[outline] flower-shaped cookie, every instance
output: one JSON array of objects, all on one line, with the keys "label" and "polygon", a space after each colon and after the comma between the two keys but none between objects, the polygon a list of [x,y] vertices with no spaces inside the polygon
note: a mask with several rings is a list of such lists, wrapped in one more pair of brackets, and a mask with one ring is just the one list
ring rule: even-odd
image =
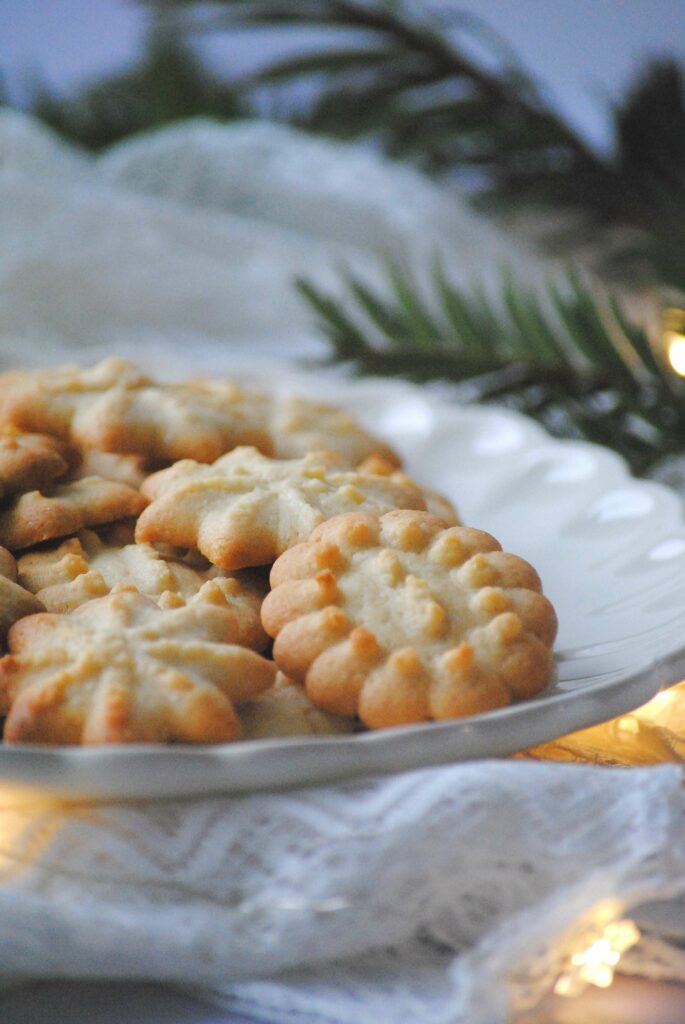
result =
[{"label": "flower-shaped cookie", "polygon": [[548,683],[553,669],[552,645],[556,632],[556,614],[542,593],[537,573],[526,561],[502,551],[497,541],[487,533],[464,527],[445,527],[442,520],[426,512],[396,511],[377,517],[362,513],[337,516],[317,528],[308,540],[282,554],[271,570],[272,591],[262,606],[262,621],[268,633],[275,638],[274,659],[285,674],[305,684],[309,696],[321,709],[344,716],[356,714],[371,728],[459,717],[507,705],[511,700],[532,697]]},{"label": "flower-shaped cookie", "polygon": [[25,433],[9,427],[0,432],[0,499],[45,486],[65,475],[69,468],[74,455],[62,440],[43,434]]},{"label": "flower-shaped cookie", "polygon": [[0,378],[0,413],[4,421],[23,430],[44,431],[75,442],[78,446],[114,453],[139,454],[156,463],[190,458],[209,463],[238,445],[253,445],[266,454],[285,457],[300,456],[309,451],[330,448],[353,465],[377,451],[396,465],[398,460],[388,445],[362,430],[352,417],[336,408],[298,398],[280,397],[242,388],[230,381],[197,379],[186,384],[157,385],[138,371],[134,365],[119,359],[109,359],[84,371],[70,366],[50,372],[42,371],[7,374]]},{"label": "flower-shaped cookie", "polygon": [[399,464],[398,457],[387,443],[364,430],[350,414],[340,408],[293,395],[273,395],[259,391],[242,389],[230,380],[197,378],[190,382],[192,386],[221,398],[223,404],[229,407],[238,401],[255,424],[259,424],[270,438],[270,448],[260,448],[264,453],[280,459],[298,458],[315,451],[329,451],[339,456],[348,466],[357,466],[364,460],[374,456],[384,459],[387,465],[395,470]]},{"label": "flower-shaped cookie", "polygon": [[153,461],[170,461],[187,457],[209,462],[239,444],[253,444],[270,451],[272,444],[269,436],[251,414],[249,398],[237,389],[231,401],[226,393],[221,394],[185,385],[156,385],[126,360],[108,359],[94,367],[83,369],[65,367],[50,373],[44,371],[10,374],[0,381],[0,412],[5,421],[20,429],[41,430],[70,440],[79,446],[117,453],[140,454]]},{"label": "flower-shaped cookie", "polygon": [[379,513],[395,508],[425,509],[425,502],[419,489],[406,478],[397,479],[341,468],[336,458],[328,453],[312,453],[299,460],[273,460],[262,455],[253,448],[239,448],[210,465],[184,460],[149,477],[143,487],[143,492],[152,502],[138,520],[136,535],[138,541],[161,542],[181,547],[195,547],[215,565],[228,569],[267,564],[288,548],[307,537],[315,526],[334,515],[361,508]]},{"label": "flower-shaped cookie", "polygon": [[125,484],[93,476],[53,486],[44,492],[30,491],[17,498],[5,509],[0,512],[0,543],[15,551],[52,539],[69,535],[85,527],[99,526],[137,515],[146,505],[146,500],[139,491]]},{"label": "flower-shaped cookie", "polygon": [[44,606],[32,593],[17,583],[17,569],[15,561],[10,552],[4,548],[0,547],[0,638],[3,642],[10,626],[22,617],[44,611]]},{"label": "flower-shaped cookie", "polygon": [[106,543],[93,531],[86,530],[51,549],[42,549],[22,556],[18,561],[18,577],[21,584],[34,594],[49,612],[68,613],[90,600],[104,596],[120,583],[132,584],[142,593],[158,601],[166,593],[178,594],[187,599],[196,594],[209,579],[215,579],[235,617],[234,642],[260,651],[268,641],[260,622],[260,608],[265,588],[253,573],[246,578],[226,577],[217,568],[195,569],[178,558],[163,555],[151,545]]},{"label": "flower-shaped cookie", "polygon": [[344,735],[355,731],[355,719],[329,714],[316,707],[303,688],[278,672],[274,686],[239,706],[238,711],[242,729],[240,738],[245,740],[292,736]]},{"label": "flower-shaped cookie", "polygon": [[130,586],[118,586],[109,596],[87,603],[70,615],[38,614],[16,622],[9,635],[10,654],[0,660],[0,713],[7,712],[4,733],[5,741],[59,744],[92,744],[171,741],[193,743],[211,743],[236,739],[241,730],[233,703],[243,701],[268,688],[274,682],[275,666],[257,653],[234,644],[234,621],[217,581],[210,581],[187,603],[177,595],[170,595],[162,608]]}]

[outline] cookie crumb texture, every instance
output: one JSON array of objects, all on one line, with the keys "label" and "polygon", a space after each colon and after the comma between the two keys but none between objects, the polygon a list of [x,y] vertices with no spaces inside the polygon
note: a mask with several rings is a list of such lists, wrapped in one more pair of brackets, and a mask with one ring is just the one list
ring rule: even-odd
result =
[{"label": "cookie crumb texture", "polygon": [[307,541],[288,550],[275,562],[271,575],[272,590],[262,606],[262,623],[274,640],[274,658],[282,672],[305,685],[312,702],[327,712],[344,716],[358,715],[366,727],[379,728],[472,715],[535,696],[549,683],[553,670],[552,646],[557,632],[557,618],[534,569],[520,557],[504,552],[495,538],[477,529],[447,526],[431,513],[401,510],[375,516],[362,513],[341,514],[320,525]]}]

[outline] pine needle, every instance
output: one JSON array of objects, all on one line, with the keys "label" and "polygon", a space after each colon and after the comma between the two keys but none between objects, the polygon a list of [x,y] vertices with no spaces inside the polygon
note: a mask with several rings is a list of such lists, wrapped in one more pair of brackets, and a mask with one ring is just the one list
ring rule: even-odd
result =
[{"label": "pine needle", "polygon": [[432,277],[433,287],[429,300],[421,294],[415,280],[395,266],[388,266],[386,288],[377,292],[348,272],[344,277],[348,292],[343,299],[334,299],[306,280],[297,280],[298,289],[316,316],[318,326],[331,345],[330,360],[348,365],[356,373],[396,376],[419,381],[441,381],[452,385],[461,400],[501,403],[531,415],[557,436],[579,437],[610,446],[625,457],[635,472],[644,472],[665,454],[685,449],[685,385],[656,358],[645,331],[626,320],[615,297],[592,288],[573,271],[540,294],[523,288],[505,271],[497,295],[490,299],[481,291],[466,291],[451,282],[441,264],[434,265]]}]

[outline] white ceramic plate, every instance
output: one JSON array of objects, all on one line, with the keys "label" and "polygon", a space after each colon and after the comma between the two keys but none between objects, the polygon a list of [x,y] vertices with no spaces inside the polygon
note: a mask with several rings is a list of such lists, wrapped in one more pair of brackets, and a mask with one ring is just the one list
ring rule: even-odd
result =
[{"label": "white ceramic plate", "polygon": [[[384,380],[355,382],[272,369],[273,388],[323,398],[348,407],[365,425],[391,440],[415,478],[450,495],[467,523],[491,531],[506,548],[534,563],[560,618],[556,679],[538,699],[464,720],[341,737],[253,741],[209,747],[137,746],[106,748],[0,747],[0,779],[70,794],[120,797],[171,796],[321,783],[363,774],[395,771],[471,758],[504,755],[631,710],[685,675],[685,523],[679,499],[664,487],[631,478],[621,460],[606,449],[578,442],[553,440],[531,420],[494,408],[453,406],[432,390]],[[256,378],[263,388],[266,370],[262,364]]]}]

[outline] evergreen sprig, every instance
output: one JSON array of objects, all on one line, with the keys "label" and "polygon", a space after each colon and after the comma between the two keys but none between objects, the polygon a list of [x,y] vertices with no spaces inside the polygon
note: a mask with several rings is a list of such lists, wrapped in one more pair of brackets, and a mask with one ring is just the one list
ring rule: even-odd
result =
[{"label": "evergreen sprig", "polygon": [[120,74],[111,75],[85,87],[69,98],[56,96],[43,85],[34,87],[32,112],[64,136],[90,150],[99,150],[134,133],[192,116],[210,115],[223,121],[246,116],[251,111],[246,100],[234,87],[210,72],[177,33],[160,24],[151,30],[146,51],[133,68]]},{"label": "evergreen sprig", "polygon": [[[241,83],[247,94],[267,82],[274,88],[305,82],[294,104],[281,106],[281,112],[303,127],[340,136],[373,138],[391,155],[410,159],[431,173],[454,178],[473,188],[478,205],[496,211],[562,211],[573,215],[562,227],[543,231],[544,239],[557,248],[592,247],[602,271],[685,290],[685,78],[682,67],[670,59],[649,63],[613,114],[614,145],[610,155],[600,154],[549,105],[544,94],[494,32],[453,4],[416,0],[216,0],[208,19],[190,19],[188,27],[230,30],[284,28],[292,30],[329,29],[328,39],[290,58],[267,60],[262,69]],[[196,0],[146,0],[157,11],[202,7]],[[558,224],[560,220],[542,218],[537,223]]]},{"label": "evergreen sprig", "polygon": [[523,289],[504,272],[499,292],[493,299],[478,289],[463,290],[450,281],[440,263],[433,268],[431,296],[424,299],[412,278],[392,265],[388,270],[386,291],[373,289],[352,274],[346,274],[347,293],[344,299],[336,299],[302,278],[296,283],[331,346],[331,360],[347,364],[357,372],[403,377],[419,381],[442,381],[453,385],[462,400],[502,403],[534,417],[555,435],[581,438],[610,446],[624,456],[634,471],[644,472],[665,454],[685,449],[685,384],[656,357],[646,332],[627,320],[615,298],[604,292],[596,292],[573,271],[542,295]]}]

